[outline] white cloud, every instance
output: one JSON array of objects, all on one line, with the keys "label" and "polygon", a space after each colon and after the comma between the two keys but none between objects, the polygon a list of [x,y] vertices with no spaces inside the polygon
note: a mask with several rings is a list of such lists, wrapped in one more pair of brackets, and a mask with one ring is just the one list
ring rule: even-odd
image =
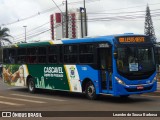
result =
[{"label": "white cloud", "polygon": [[[19,19],[21,20],[22,19],[29,16],[34,15],[41,11],[48,9],[55,6],[52,0],[0,0],[0,25],[16,21]],[[86,0],[86,2],[87,12],[92,13],[98,12],[117,13],[133,11],[145,11],[147,3],[150,5],[150,10],[158,9],[160,8],[160,4],[159,0],[120,0],[101,0],[94,2],[93,1],[89,2],[89,0]],[[130,32],[137,33],[144,33],[144,19],[139,20],[141,21],[122,21],[116,20],[118,21],[94,22],[89,22],[88,24],[89,28],[89,34],[90,36],[95,35],[104,35],[122,33]],[[30,19],[24,21],[18,22],[14,24],[6,26],[10,29],[10,34],[14,36],[21,34],[24,34],[24,30],[23,26],[27,24],[27,31],[28,31],[41,25],[47,22],[49,22],[49,15],[56,11],[60,12],[59,11],[58,9],[49,12],[45,14],[39,15],[38,17],[34,17]],[[154,28],[155,28],[155,32],[159,42],[160,40],[160,34],[158,34],[160,29],[160,18],[158,17],[154,17],[153,19],[152,17]],[[50,30],[46,33],[41,35],[34,38],[28,40],[38,40],[50,39]],[[50,24],[49,24],[40,28],[35,31],[37,33],[50,28]],[[73,8],[83,6],[83,2],[79,4],[71,4],[70,3],[69,8]],[[54,0],[58,5],[62,3],[63,0]],[[101,16],[95,15],[90,15],[89,13],[88,18],[95,17],[99,17]],[[118,16],[123,14],[109,14],[108,16],[112,17],[118,15]],[[68,2],[77,2],[77,0],[68,0]],[[59,7],[63,10],[65,9],[65,6],[63,6]],[[126,8],[127,9],[122,9],[122,8]],[[21,36],[24,38],[24,35]]]}]

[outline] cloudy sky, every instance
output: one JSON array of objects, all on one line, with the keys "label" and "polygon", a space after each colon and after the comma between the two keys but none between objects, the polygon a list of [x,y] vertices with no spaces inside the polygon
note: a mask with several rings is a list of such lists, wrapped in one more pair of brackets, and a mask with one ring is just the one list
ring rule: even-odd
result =
[{"label": "cloudy sky", "polygon": [[[160,0],[86,0],[86,6],[88,14],[88,32],[89,36],[106,35],[124,33],[137,33],[144,34],[144,26],[146,6],[148,4],[150,8],[154,27],[156,36],[159,42],[160,42],[160,4]],[[55,6],[52,0],[0,0],[0,26],[4,27],[8,27],[10,30],[10,34],[14,37],[13,42],[24,41],[24,27],[22,26],[27,26],[27,41],[49,40],[51,39],[50,30],[49,32],[50,26],[50,14],[61,11]],[[69,9],[80,8],[78,7],[83,7],[83,0],[68,0],[69,5]],[[62,4],[64,0],[54,0],[62,11],[66,10],[65,9],[65,5]]]}]

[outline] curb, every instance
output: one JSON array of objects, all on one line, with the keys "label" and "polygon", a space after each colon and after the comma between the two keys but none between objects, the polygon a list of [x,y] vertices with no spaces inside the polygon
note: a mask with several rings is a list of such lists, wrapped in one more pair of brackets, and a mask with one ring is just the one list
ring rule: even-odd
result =
[{"label": "curb", "polygon": [[157,91],[149,93],[144,93],[147,95],[160,96],[160,90],[157,90]]}]

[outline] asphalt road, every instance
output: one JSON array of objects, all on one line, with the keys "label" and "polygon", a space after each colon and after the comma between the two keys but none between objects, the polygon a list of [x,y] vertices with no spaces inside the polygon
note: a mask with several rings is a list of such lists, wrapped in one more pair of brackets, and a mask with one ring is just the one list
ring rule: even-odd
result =
[{"label": "asphalt road", "polygon": [[102,96],[97,100],[89,100],[82,94],[63,92],[56,91],[40,90],[35,94],[28,93],[28,90],[25,88],[13,88],[9,86],[4,85],[2,81],[0,79],[0,111],[160,111],[160,96],[158,95],[151,94],[135,95],[129,97],[129,99],[122,99],[118,97],[106,96]]}]

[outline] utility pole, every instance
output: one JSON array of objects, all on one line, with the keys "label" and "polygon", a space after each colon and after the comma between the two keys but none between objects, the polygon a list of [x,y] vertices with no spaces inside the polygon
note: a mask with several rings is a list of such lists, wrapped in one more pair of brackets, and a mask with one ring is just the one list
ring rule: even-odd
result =
[{"label": "utility pole", "polygon": [[23,26],[25,29],[25,44],[26,42],[26,27],[28,26]]},{"label": "utility pole", "polygon": [[68,4],[67,0],[66,1],[66,38],[68,38]]},{"label": "utility pole", "polygon": [[80,10],[80,15],[81,19],[80,17],[81,21],[81,38],[85,37],[84,36],[83,31],[84,30],[83,27],[83,20],[84,8],[81,7]]},{"label": "utility pole", "polygon": [[86,12],[87,14],[86,9],[85,0],[84,1],[84,12],[85,18],[84,16],[85,26],[85,36],[89,35],[88,34],[87,25],[87,17]]}]

